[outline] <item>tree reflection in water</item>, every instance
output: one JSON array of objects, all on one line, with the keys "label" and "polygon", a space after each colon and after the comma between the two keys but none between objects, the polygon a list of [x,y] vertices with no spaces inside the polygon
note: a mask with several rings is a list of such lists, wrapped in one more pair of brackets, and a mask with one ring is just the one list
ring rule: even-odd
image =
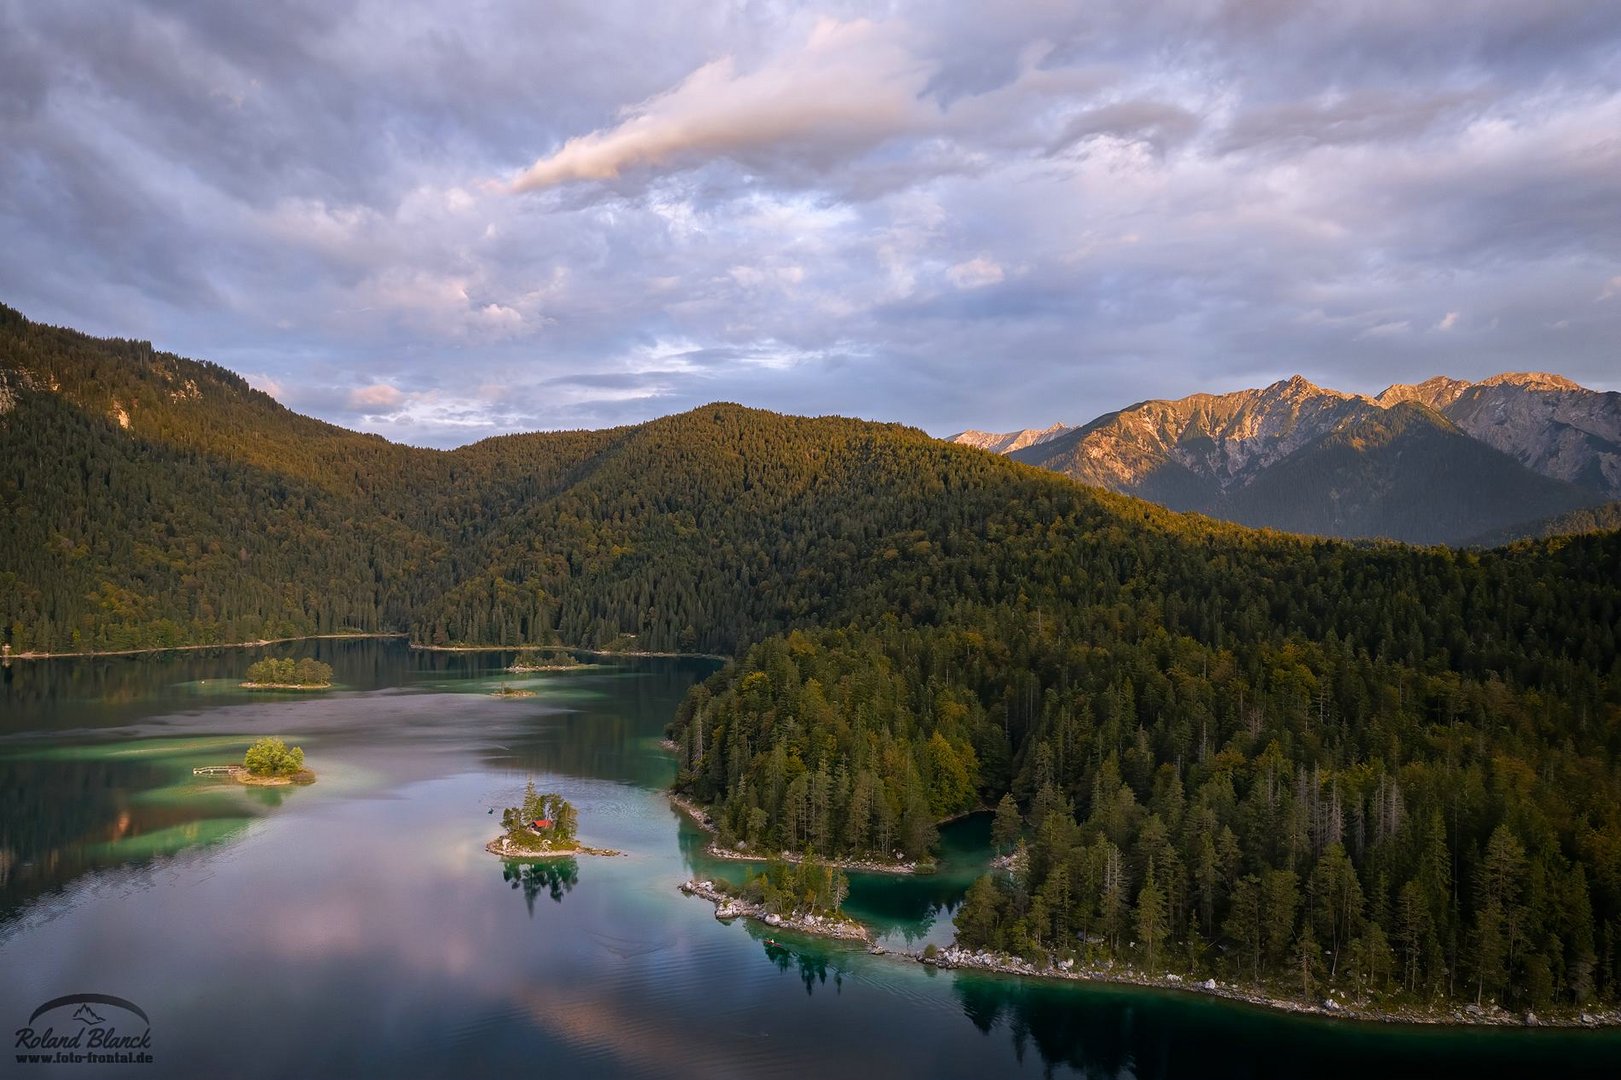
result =
[{"label": "tree reflection in water", "polygon": [[[826,984],[829,972],[828,956],[824,953],[802,948],[793,948],[771,937],[763,936],[751,926],[749,933],[761,941],[766,957],[781,971],[785,973],[796,967],[808,995],[812,994],[817,983]],[[836,993],[842,989],[842,970],[835,964],[832,969],[833,985]]]},{"label": "tree reflection in water", "polygon": [[[1062,1064],[1086,1077],[1100,1077],[1164,1075],[1169,1031],[1152,1022],[1152,1010],[1134,1010],[1127,1001],[1092,998],[1083,1004],[1063,989],[1011,978],[983,977],[969,973],[958,973],[953,988],[966,1016],[979,1030],[988,1034],[999,1025],[1007,1029],[1017,1061],[1023,1062],[1032,1045],[1047,1070]],[[1210,1060],[1223,1060],[1219,1051]]]},{"label": "tree reflection in water", "polygon": [[[1380,1074],[1417,1077],[1621,1075],[1610,1066],[1616,1059],[1615,1044],[1560,1035],[1555,1039],[1528,1038],[1517,1030],[1448,1030],[1437,1026],[1391,1027],[1372,1037],[1369,1026],[1339,1019],[1279,1017],[1267,1011],[1191,995],[1093,984],[1088,987],[960,971],[951,973],[954,993],[967,1019],[990,1038],[1008,1038],[1016,1060],[1022,1063],[1033,1051],[1049,1076],[1068,1070],[1088,1080],[1122,1077],[1197,1077],[1201,1080],[1232,1080],[1298,1076],[1324,1080],[1363,1080]],[[1481,1070],[1473,1056],[1488,1039],[1495,1069]]]},{"label": "tree reflection in water", "polygon": [[533,862],[503,861],[502,868],[503,880],[509,882],[512,889],[521,890],[531,917],[534,913],[535,899],[545,891],[554,902],[561,902],[563,895],[573,889],[578,880],[578,862],[574,857]]}]

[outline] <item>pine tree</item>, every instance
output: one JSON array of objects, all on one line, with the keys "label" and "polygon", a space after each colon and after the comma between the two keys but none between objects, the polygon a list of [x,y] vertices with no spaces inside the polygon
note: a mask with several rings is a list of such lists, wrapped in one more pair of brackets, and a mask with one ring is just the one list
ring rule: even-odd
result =
[{"label": "pine tree", "polygon": [[1012,795],[1008,793],[1003,795],[997,805],[992,827],[992,844],[994,849],[1001,854],[1009,854],[1016,846],[1023,827],[1023,821]]},{"label": "pine tree", "polygon": [[1139,945],[1144,952],[1145,966],[1149,972],[1155,971],[1156,949],[1164,935],[1166,922],[1165,899],[1164,893],[1156,881],[1154,863],[1149,861],[1138,897],[1136,915],[1136,932]]}]

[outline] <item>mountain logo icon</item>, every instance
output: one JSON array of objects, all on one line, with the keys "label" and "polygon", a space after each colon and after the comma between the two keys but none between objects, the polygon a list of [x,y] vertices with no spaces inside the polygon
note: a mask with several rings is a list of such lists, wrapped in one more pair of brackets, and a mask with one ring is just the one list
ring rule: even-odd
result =
[{"label": "mountain logo icon", "polygon": [[142,1063],[152,1063],[152,1036],[150,1019],[140,1006],[124,998],[101,993],[77,993],[54,998],[39,1005],[15,1034],[15,1049],[29,1052],[16,1055],[19,1062],[46,1062],[63,1059],[58,1050],[94,1052],[89,1056],[79,1055],[73,1060]]}]

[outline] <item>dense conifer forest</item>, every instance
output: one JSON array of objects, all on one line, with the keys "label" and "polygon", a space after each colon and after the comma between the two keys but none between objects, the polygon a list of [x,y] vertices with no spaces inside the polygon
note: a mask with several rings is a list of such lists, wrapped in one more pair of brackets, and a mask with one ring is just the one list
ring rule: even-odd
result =
[{"label": "dense conifer forest", "polygon": [[547,644],[737,653],[741,660],[693,692],[674,721],[684,791],[712,808],[726,840],[829,856],[927,852],[942,818],[1003,802],[1001,839],[1024,844],[1018,873],[981,880],[958,915],[961,942],[1044,958],[1077,956],[1322,992],[1325,987],[1400,1000],[1477,999],[1533,1009],[1621,997],[1621,535],[1611,530],[1484,551],[1349,544],[1258,532],[1175,514],[895,425],[786,417],[723,404],[611,431],[500,437],[451,452],[411,449],[295,415],[221,368],[36,324],[0,308],[0,633],[13,650],[119,649],[352,630],[404,630],[423,643]]}]

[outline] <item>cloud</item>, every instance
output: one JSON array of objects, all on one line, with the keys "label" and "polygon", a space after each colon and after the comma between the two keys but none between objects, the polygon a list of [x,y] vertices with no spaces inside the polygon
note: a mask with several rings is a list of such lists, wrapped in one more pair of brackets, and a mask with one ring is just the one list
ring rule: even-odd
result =
[{"label": "cloud", "polygon": [[804,282],[805,274],[803,266],[789,265],[766,267],[740,265],[729,268],[728,273],[735,282],[744,287],[752,289],[766,287],[790,289]]},{"label": "cloud", "polygon": [[285,397],[286,391],[278,381],[262,374],[254,373],[248,373],[243,376],[251,387],[279,400]]},{"label": "cloud", "polygon": [[1408,334],[1411,330],[1411,322],[1404,320],[1384,322],[1367,328],[1358,337],[1371,338],[1389,337]]},{"label": "cloud", "polygon": [[996,262],[984,256],[978,256],[972,259],[952,265],[947,272],[948,279],[960,289],[973,289],[1001,282],[1004,276],[1003,268]]},{"label": "cloud", "polygon": [[1265,146],[1307,146],[1402,142],[1422,136],[1448,116],[1466,116],[1486,102],[1484,93],[1447,90],[1427,95],[1395,92],[1384,88],[1371,88],[1348,94],[1331,92],[1316,100],[1261,104],[1236,115],[1220,140],[1220,150],[1230,153]]},{"label": "cloud", "polygon": [[1081,109],[1067,119],[1060,134],[1049,146],[1049,153],[1057,153],[1086,139],[1104,135],[1130,140],[1146,141],[1160,151],[1184,143],[1196,134],[1201,125],[1198,117],[1190,111],[1177,105],[1157,101],[1129,100]]},{"label": "cloud", "polygon": [[[720,398],[794,412],[838,412],[901,420],[937,431],[1079,420],[1142,398],[1263,384],[1301,369],[1317,382],[1366,392],[1444,371],[1465,378],[1536,365],[1613,389],[1621,303],[1621,27],[1612,2],[1476,0],[1462,24],[1451,8],[1392,0],[1333,6],[1250,2],[946,5],[899,0],[874,16],[837,4],[476,5],[451,17],[429,0],[301,0],[271,12],[219,5],[58,3],[0,7],[0,300],[47,321],[154,342],[243,371],[291,407],[397,438],[448,445],[500,431],[626,423]],[[987,386],[986,364],[1017,374]]]},{"label": "cloud", "polygon": [[484,326],[502,332],[515,332],[522,326],[523,316],[515,308],[493,302],[489,302],[477,309],[477,317]]},{"label": "cloud", "polygon": [[348,396],[349,406],[357,411],[375,412],[396,407],[407,401],[407,396],[396,387],[382,383],[352,389]]},{"label": "cloud", "polygon": [[705,64],[672,89],[630,108],[616,126],[569,139],[559,150],[536,161],[510,185],[518,193],[571,182],[615,179],[628,170],[693,166],[711,158],[730,157],[746,163],[776,154],[787,155],[815,167],[826,167],[900,133],[925,129],[938,122],[937,112],[920,98],[933,66],[913,56],[899,41],[896,26],[863,20],[821,20],[803,44],[746,71],[730,56]]}]

